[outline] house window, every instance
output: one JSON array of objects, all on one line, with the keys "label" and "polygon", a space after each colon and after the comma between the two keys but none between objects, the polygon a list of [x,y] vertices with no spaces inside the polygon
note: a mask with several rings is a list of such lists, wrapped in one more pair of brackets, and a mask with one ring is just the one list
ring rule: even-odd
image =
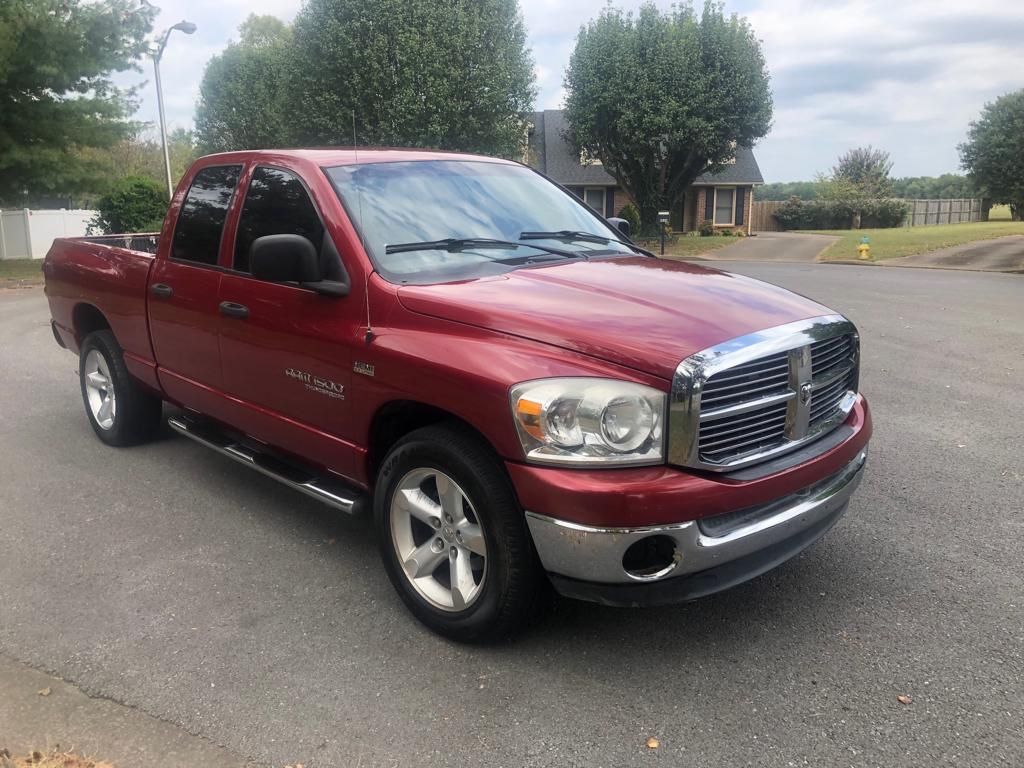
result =
[{"label": "house window", "polygon": [[606,190],[602,187],[594,187],[592,188],[586,188],[584,192],[584,200],[586,204],[602,215],[604,215],[605,209],[605,198]]},{"label": "house window", "polygon": [[736,190],[734,187],[715,187],[715,194],[714,217],[714,224],[719,225],[732,226],[735,221],[735,212]]}]

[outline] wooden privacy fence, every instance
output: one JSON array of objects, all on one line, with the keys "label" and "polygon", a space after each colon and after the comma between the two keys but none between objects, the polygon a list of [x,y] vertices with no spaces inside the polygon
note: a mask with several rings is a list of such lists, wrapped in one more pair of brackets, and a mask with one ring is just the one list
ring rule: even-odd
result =
[{"label": "wooden privacy fence", "polygon": [[[921,199],[905,200],[908,206],[908,212],[903,224],[904,227],[930,226],[942,224],[976,222],[982,220],[983,210],[982,201],[979,197],[972,199]],[[755,200],[751,207],[750,213],[751,231],[784,231],[773,215],[786,201],[759,201]]]},{"label": "wooden privacy fence", "polygon": [[980,221],[982,216],[982,199],[926,199],[924,200],[905,200],[909,208],[907,216],[904,222],[904,227],[926,226],[942,224],[974,222]]},{"label": "wooden privacy fence", "polygon": [[784,231],[772,214],[786,203],[783,201],[758,201],[755,199],[751,206],[750,215],[750,221],[751,231],[765,231],[769,232]]}]

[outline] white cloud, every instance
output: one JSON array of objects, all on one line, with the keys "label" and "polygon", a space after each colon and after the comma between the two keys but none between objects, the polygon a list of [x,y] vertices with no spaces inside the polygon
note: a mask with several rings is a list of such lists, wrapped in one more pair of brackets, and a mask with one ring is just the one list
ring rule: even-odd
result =
[{"label": "white cloud", "polygon": [[[957,170],[956,145],[985,102],[1024,85],[1024,3],[1007,3],[1003,0],[974,0],[966,5],[956,0],[846,0],[737,0],[727,2],[727,10],[746,14],[763,42],[776,96],[773,131],[757,146],[757,155],[768,180],[804,179],[829,168],[839,153],[854,145],[871,143],[891,152],[897,175],[935,174]],[[223,0],[213,3],[190,0],[166,0],[155,29],[161,30],[185,17],[200,27],[192,38],[175,33],[165,55],[162,69],[169,121],[173,125],[190,125],[205,62],[225,46],[249,13],[269,13],[289,21],[298,10],[301,0]],[[600,12],[605,0],[520,0],[536,65],[539,108],[558,108],[564,100],[563,76],[579,27]],[[143,104],[136,118],[155,122],[157,114],[150,62],[146,61],[144,75],[119,75],[120,84],[150,81],[140,95]],[[621,0],[617,4],[628,9],[638,9],[641,0]],[[658,6],[668,9],[670,0],[658,0]]]}]

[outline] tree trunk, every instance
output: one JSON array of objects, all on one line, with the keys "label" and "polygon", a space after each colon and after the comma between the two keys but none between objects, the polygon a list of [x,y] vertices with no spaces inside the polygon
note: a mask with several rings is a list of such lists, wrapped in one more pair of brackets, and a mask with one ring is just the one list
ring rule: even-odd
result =
[{"label": "tree trunk", "polygon": [[640,204],[639,209],[641,222],[640,229],[640,235],[644,237],[656,237],[659,233],[658,213],[659,209],[657,203],[652,204]]}]

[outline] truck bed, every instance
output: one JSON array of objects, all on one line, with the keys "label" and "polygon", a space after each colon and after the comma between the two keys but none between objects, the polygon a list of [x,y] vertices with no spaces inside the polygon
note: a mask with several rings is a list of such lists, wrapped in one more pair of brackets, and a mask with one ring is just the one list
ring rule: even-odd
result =
[{"label": "truck bed", "polygon": [[160,235],[149,233],[74,238],[57,238],[44,260],[43,269],[46,279],[46,291],[54,324],[54,331],[63,345],[76,353],[84,335],[95,328],[89,307],[95,307],[108,322],[125,353],[125,361],[132,373],[144,381],[152,381],[153,355],[146,312],[149,273],[155,258]]}]

